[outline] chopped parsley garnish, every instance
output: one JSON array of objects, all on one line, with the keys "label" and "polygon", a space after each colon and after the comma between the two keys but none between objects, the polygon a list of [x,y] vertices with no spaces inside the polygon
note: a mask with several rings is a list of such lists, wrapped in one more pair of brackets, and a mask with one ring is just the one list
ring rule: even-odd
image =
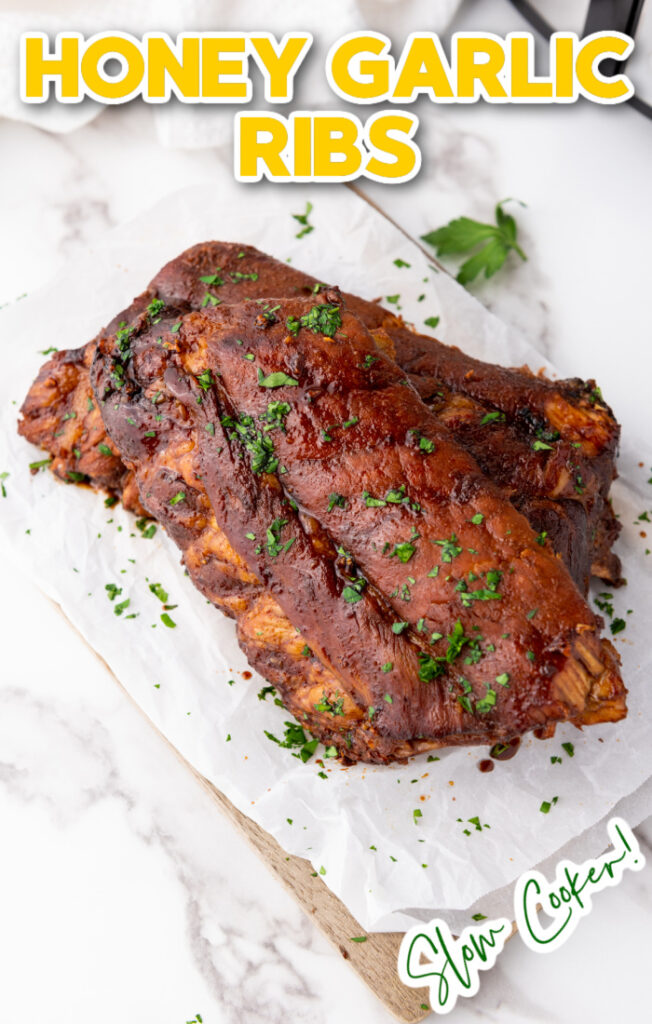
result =
[{"label": "chopped parsley garnish", "polygon": [[475,525],[479,525],[484,521],[484,516],[482,513],[478,513],[471,517],[470,522]]},{"label": "chopped parsley garnish", "polygon": [[151,539],[155,535],[157,528],[155,524],[150,522],[144,517],[137,520],[135,525],[142,535],[143,539]]},{"label": "chopped parsley garnish", "polygon": [[196,376],[196,379],[202,391],[209,391],[214,382],[212,376],[210,369],[206,369]]},{"label": "chopped parsley garnish", "polygon": [[367,354],[364,359],[363,363],[359,365],[365,369],[369,368],[375,361],[378,361],[378,357],[374,356],[370,354]]},{"label": "chopped parsley garnish", "polygon": [[532,442],[532,450],[537,451],[552,450],[552,446],[540,440],[536,440]]},{"label": "chopped parsley garnish", "polygon": [[346,508],[346,499],[341,495],[335,492],[329,494],[329,500],[327,510],[330,513],[334,507]]},{"label": "chopped parsley garnish", "polygon": [[266,736],[282,748],[291,749],[300,748],[292,755],[300,758],[304,764],[310,759],[316,750],[319,742],[316,738],[308,738],[302,727],[296,722],[286,722],[284,723],[285,729],[284,737],[281,741],[269,731],[264,730]]},{"label": "chopped parsley garnish", "polygon": [[130,348],[130,340],[133,333],[133,327],[128,327],[125,320],[119,324],[119,328],[115,335],[116,346],[124,363],[131,355]]},{"label": "chopped parsley garnish", "polygon": [[306,204],[306,211],[302,214],[292,214],[291,216],[302,226],[300,231],[296,234],[295,238],[300,239],[314,230],[314,226],[309,223],[309,216],[313,209],[313,205],[309,200]]},{"label": "chopped parsley garnish", "polygon": [[437,327],[440,320],[440,316],[432,316],[424,319],[424,325],[425,325],[433,329]]},{"label": "chopped parsley garnish", "polygon": [[388,662],[382,665],[381,672],[386,673],[393,671],[394,666],[393,662]]},{"label": "chopped parsley garnish", "polygon": [[322,713],[328,713],[334,716],[344,716],[343,703],[343,697],[337,697],[337,690],[333,701],[326,694],[325,689],[322,694],[322,698],[319,702],[314,704],[315,710]]},{"label": "chopped parsley garnish", "polygon": [[389,557],[398,557],[399,561],[404,564],[410,561],[416,550],[415,546],[409,542],[403,542],[395,546]]},{"label": "chopped parsley garnish", "polygon": [[337,304],[324,303],[312,307],[309,312],[298,318],[289,316],[286,322],[286,328],[293,337],[297,337],[300,328],[310,329],[315,335],[319,333],[327,337],[333,337],[342,324],[340,313],[340,308]]},{"label": "chopped parsley garnish", "polygon": [[[213,274],[200,276],[199,280],[203,283],[214,286],[218,287],[224,284],[224,280],[217,272]],[[217,268],[219,272],[222,268]]]},{"label": "chopped parsley garnish", "polygon": [[109,446],[104,443],[101,443],[96,446],[101,453],[106,456],[112,456],[114,454]]},{"label": "chopped parsley garnish", "polygon": [[387,503],[385,500],[377,498],[371,496],[368,491],[364,490],[362,493],[362,499],[364,500],[367,507],[385,507]]},{"label": "chopped parsley garnish", "polygon": [[535,539],[537,544],[541,546],[544,546],[548,535],[548,531],[543,531],[537,535]]},{"label": "chopped parsley garnish", "polygon": [[275,696],[276,692],[276,688],[272,685],[266,685],[258,692],[257,696],[259,700],[266,700],[268,695]]},{"label": "chopped parsley garnish", "polygon": [[275,429],[279,429],[285,432],[285,419],[291,410],[291,406],[285,402],[273,401],[268,404],[267,411],[260,416],[260,420],[266,424],[262,429],[266,432]]},{"label": "chopped parsley garnish", "polygon": [[221,300],[217,297],[207,291],[204,296],[201,303],[201,308],[204,308],[210,304],[213,307],[221,304]]},{"label": "chopped parsley garnish", "polygon": [[419,668],[418,677],[423,682],[430,682],[442,675],[446,669],[446,658],[435,658],[424,651],[418,651]]},{"label": "chopped parsley garnish", "polygon": [[385,501],[392,504],[398,504],[409,501],[405,493],[405,485],[402,483],[398,489],[391,489],[386,493]]},{"label": "chopped parsley garnish", "polygon": [[451,563],[453,559],[462,553],[463,548],[459,546],[457,536],[453,532],[450,538],[445,540],[436,540],[434,543],[442,547],[442,562]]},{"label": "chopped parsley garnish", "polygon": [[362,594],[359,589],[357,589],[355,585],[346,585],[342,591],[342,597],[346,603],[353,604],[359,602],[362,598]]},{"label": "chopped parsley garnish", "polygon": [[570,742],[563,742],[562,745],[562,749],[567,753],[569,757],[574,757],[574,745]]},{"label": "chopped parsley garnish", "polygon": [[161,299],[155,298],[147,306],[147,312],[153,323],[159,323],[161,318],[159,315],[165,307],[165,303]]},{"label": "chopped parsley garnish", "polygon": [[292,538],[285,543],[281,543],[280,538],[283,528],[288,524],[288,520],[284,519],[275,519],[267,529],[266,534],[266,540],[268,553],[272,557],[277,557],[281,552],[289,550],[296,538]]},{"label": "chopped parsley garnish", "polygon": [[105,585],[105,590],[107,591],[107,595],[110,601],[114,600],[116,596],[118,596],[122,593],[122,589],[116,585],[118,584],[110,583]]},{"label": "chopped parsley garnish", "polygon": [[476,712],[483,714],[488,712],[496,705],[496,691],[491,688],[489,684],[485,684],[486,688],[486,693],[484,697],[476,701],[475,706]]},{"label": "chopped parsley garnish", "polygon": [[539,809],[541,813],[548,814],[553,806],[557,803],[559,797],[554,796],[551,801],[543,801]]},{"label": "chopped parsley garnish", "polygon": [[241,272],[237,271],[230,274],[232,283],[238,283],[248,280],[254,282],[258,280],[259,276],[257,272]]},{"label": "chopped parsley garnish", "polygon": [[185,501],[186,495],[184,491],[178,491],[169,501],[169,506],[175,506],[180,503]]},{"label": "chopped parsley garnish", "polygon": [[[455,587],[455,591],[460,594],[460,599],[464,607],[469,608],[475,600],[485,601],[502,599],[502,595],[496,591],[502,576],[501,570],[489,570],[486,574],[487,585],[486,589],[481,587],[475,590],[469,590],[467,582],[463,579],[459,581]],[[468,574],[470,579],[472,574]]]},{"label": "chopped parsley garnish", "polygon": [[282,371],[276,371],[266,376],[265,377],[259,367],[258,372],[258,383],[260,387],[271,388],[275,388],[283,386],[298,386],[298,381]]},{"label": "chopped parsley garnish", "polygon": [[[465,635],[462,623],[459,619],[455,624],[451,633],[447,636],[448,646],[444,655],[435,657],[423,651],[417,653],[420,664],[419,673],[419,679],[424,682],[430,682],[444,673],[448,665],[452,664],[461,653],[465,645],[472,643],[471,638]],[[442,638],[441,634],[432,634],[431,642]]]},{"label": "chopped parsley garnish", "polygon": [[252,456],[251,470],[256,474],[275,472],[278,466],[278,459],[274,453],[274,445],[272,440],[268,435],[256,430],[253,417],[243,414],[238,421],[227,415],[221,419],[221,424],[230,431],[229,438],[233,440],[238,440]]},{"label": "chopped parsley garnish", "polygon": [[409,623],[407,621],[403,622],[396,622],[392,624],[392,632],[397,635],[399,635],[408,627]]},{"label": "chopped parsley garnish", "polygon": [[151,583],[149,587],[150,592],[153,594],[164,604],[168,603],[169,596],[160,583]]},{"label": "chopped parsley garnish", "polygon": [[496,410],[485,414],[482,419],[479,425],[484,425],[488,423],[495,422],[505,422],[505,414],[501,411]]},{"label": "chopped parsley garnish", "polygon": [[613,595],[607,592],[601,592],[595,599],[596,606],[610,618],[612,618],[614,613],[613,599]]},{"label": "chopped parsley garnish", "polygon": [[407,262],[400,258],[398,258],[393,261],[394,265],[398,268],[410,268],[411,264]]},{"label": "chopped parsley garnish", "polygon": [[176,623],[172,619],[167,612],[163,612],[160,617],[161,621],[166,627],[171,628],[176,628]]},{"label": "chopped parsley garnish", "polygon": [[615,618],[610,624],[610,628],[612,635],[622,632],[626,627],[626,621],[621,618]]}]

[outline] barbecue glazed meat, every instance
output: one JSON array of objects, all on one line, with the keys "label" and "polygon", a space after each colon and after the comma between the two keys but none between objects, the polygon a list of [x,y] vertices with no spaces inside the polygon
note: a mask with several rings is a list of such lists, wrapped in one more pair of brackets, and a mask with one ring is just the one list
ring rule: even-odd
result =
[{"label": "barbecue glazed meat", "polygon": [[[525,370],[507,370],[471,359],[458,350],[408,330],[401,320],[377,304],[346,295],[349,306],[374,333],[377,341],[402,365],[419,371],[409,376],[423,398],[530,521],[537,533],[546,534],[584,593],[591,573],[617,585],[620,577],[620,562],[610,550],[620,528],[609,503],[608,493],[615,471],[618,426],[592,382],[570,381],[552,383]],[[103,430],[99,410],[91,408],[92,398],[86,371],[94,353],[95,340],[80,350],[58,353],[41,371],[24,404],[20,432],[52,454],[52,471],[64,480],[77,481],[81,472],[91,484],[124,494],[129,508],[134,491],[117,458],[98,457],[97,440]],[[101,335],[109,335],[153,302],[173,303],[182,311],[274,294],[305,295],[323,287],[314,279],[247,246],[213,242],[191,248],[165,266],[146,291],[112,321]]]},{"label": "barbecue glazed meat", "polygon": [[625,714],[625,694],[612,645],[599,638],[599,624],[560,561],[448,431],[357,318],[346,311],[339,293],[327,291],[312,299],[277,299],[182,314],[180,307],[152,308],[98,344],[90,379],[110,438],[136,479],[142,505],[163,524],[182,549],[190,575],[204,593],[238,620],[238,638],[250,661],[277,686],[285,704],[311,732],[350,759],[384,762],[443,745],[496,742],[534,728],[549,732],[557,721],[616,721]]}]

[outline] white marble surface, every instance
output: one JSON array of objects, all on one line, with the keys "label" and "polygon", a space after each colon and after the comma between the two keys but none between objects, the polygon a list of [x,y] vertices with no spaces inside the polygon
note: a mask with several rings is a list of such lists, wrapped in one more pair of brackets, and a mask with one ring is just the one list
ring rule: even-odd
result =
[{"label": "white marble surface", "polygon": [[[53,607],[2,557],[0,687],[0,1021],[34,1020],[42,1024],[184,1023],[200,1012],[205,1023],[350,1020],[373,1024],[391,1019],[306,919]],[[477,290],[485,302],[528,332],[565,373],[595,374],[627,430],[646,431],[651,363],[649,348],[649,231],[652,209],[648,179],[652,159],[650,124],[628,110],[607,111],[586,106],[566,110],[458,109],[421,113],[426,170],[417,182],[404,188],[367,190],[406,229],[417,235],[461,212],[485,216],[496,199],[515,194],[529,205],[518,217],[529,261]],[[100,234],[179,186],[210,180],[217,160],[229,153],[163,150],[156,141],[151,114],[135,106],[110,111],[69,137],[53,137],[19,124],[0,121],[0,225],[0,303],[46,282],[63,262]],[[595,898],[595,909],[562,950],[547,957],[532,954],[516,939],[510,944],[472,1002],[462,1002],[450,1017],[454,1024],[478,1020],[512,1022],[649,1020],[646,968],[652,912],[652,820],[637,831],[651,858],[646,870]],[[482,27],[504,30],[503,5],[491,3]]]}]

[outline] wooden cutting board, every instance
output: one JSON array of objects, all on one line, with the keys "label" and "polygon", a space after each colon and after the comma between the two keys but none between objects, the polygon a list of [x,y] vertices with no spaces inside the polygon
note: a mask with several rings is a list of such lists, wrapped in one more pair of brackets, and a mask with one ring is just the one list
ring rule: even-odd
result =
[{"label": "wooden cutting board", "polygon": [[[291,893],[304,911],[315,923],[340,954],[384,1005],[398,1020],[407,1023],[420,1021],[429,1014],[428,990],[407,988],[399,980],[396,970],[398,951],[404,933],[381,933],[365,932],[345,906],[329,889],[307,860],[287,854],[274,838],[238,810],[220,791],[188,765],[202,785],[207,789],[220,808],[238,828],[260,855],[268,867]],[[366,942],[354,942],[351,937],[364,937]]]}]

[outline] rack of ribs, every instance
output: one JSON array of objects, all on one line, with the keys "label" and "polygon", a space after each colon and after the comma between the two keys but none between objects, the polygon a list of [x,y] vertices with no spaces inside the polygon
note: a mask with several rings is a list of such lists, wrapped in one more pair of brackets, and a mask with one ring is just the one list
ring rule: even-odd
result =
[{"label": "rack of ribs", "polygon": [[202,592],[237,621],[238,639],[250,662],[276,686],[285,705],[309,731],[350,760],[385,762],[444,745],[500,742],[534,728],[545,735],[564,719],[579,725],[620,719],[625,713],[625,693],[614,648],[599,636],[599,623],[547,541],[540,545],[531,526],[421,399],[416,389],[334,290],[312,298],[276,299],[188,312],[174,305],[141,312],[126,326],[98,341],[90,381],[109,437],[133,476],[142,506],[163,525],[182,550],[190,576]]},{"label": "rack of ribs", "polygon": [[[343,759],[386,762],[444,745],[503,742],[530,729],[549,736],[560,720],[580,725],[619,720],[627,712],[617,656],[572,579],[573,561],[563,557],[558,521],[571,533],[564,504],[589,516],[589,502],[547,493],[560,465],[550,474],[540,456],[571,444],[588,490],[601,494],[601,474],[618,435],[609,410],[576,382],[557,384],[467,359],[468,394],[454,388],[462,353],[442,357],[431,338],[400,349],[405,327],[382,309],[368,325],[361,314],[370,305],[300,277],[292,297],[254,299],[235,285],[259,285],[259,270],[226,271],[234,289],[213,304],[227,252],[240,261],[253,253],[265,268],[269,258],[244,248],[219,246],[222,263],[206,274],[206,246],[191,250],[165,268],[146,292],[93,342],[74,353],[59,353],[40,374],[24,405],[20,432],[51,450],[58,475],[121,494],[126,507],[156,518],[180,548],[190,576],[202,593],[237,622],[238,640],[251,664],[277,687],[284,704],[312,734],[338,749]],[[517,451],[531,475],[526,500],[509,493],[519,474],[506,458],[490,455],[489,432],[469,430],[455,410],[477,408],[506,449]],[[413,346],[435,346],[428,372],[413,373],[398,364],[424,358]],[[505,377],[504,394],[493,394],[489,411],[484,378],[492,369]],[[538,530],[532,508],[548,503],[551,530]],[[201,298],[189,286],[199,275],[204,292]],[[586,536],[584,521],[571,525]]]},{"label": "rack of ribs", "polygon": [[[395,358],[430,409],[529,520],[538,535],[546,535],[585,594],[591,574],[618,586],[621,566],[611,548],[620,528],[609,503],[609,489],[615,474],[615,457],[620,429],[594,382],[575,380],[553,382],[524,369],[507,369],[477,360],[428,336],[417,334],[379,304],[345,294],[348,307],[373,334],[378,346]],[[24,403],[20,433],[50,453],[52,471],[63,480],[88,483],[121,496],[126,506],[142,513],[131,478],[106,434],[100,411],[94,403],[88,375],[98,338],[80,349],[57,353],[42,369]],[[118,314],[98,337],[110,335],[151,306],[174,304],[182,312],[275,295],[292,297],[317,294],[327,286],[249,246],[211,242],[192,247],[166,265],[130,307]]]}]

